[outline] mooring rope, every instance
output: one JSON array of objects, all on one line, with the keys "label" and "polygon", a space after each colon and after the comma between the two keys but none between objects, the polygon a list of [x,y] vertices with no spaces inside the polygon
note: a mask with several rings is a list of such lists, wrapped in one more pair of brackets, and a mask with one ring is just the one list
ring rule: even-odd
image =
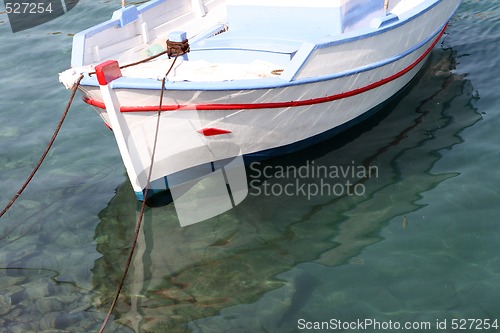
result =
[{"label": "mooring rope", "polygon": [[[149,61],[159,57],[168,53],[168,50],[163,50],[165,51],[159,52],[159,53],[147,58],[143,59],[139,61],[124,65],[120,66],[120,69],[122,69],[145,63]],[[92,73],[90,74],[94,74],[96,73]]]},{"label": "mooring rope", "polygon": [[[19,190],[5,207],[0,214],[0,218],[11,208],[28,185],[40,167],[51,148],[59,132],[71,106],[81,81],[85,77],[82,73],[76,81],[72,88],[72,93],[65,110],[51,139],[35,168],[32,171],[25,182]],[[182,42],[176,43],[167,40],[167,49],[157,54],[142,60],[121,66],[120,69],[127,68],[147,62],[166,54],[170,57],[175,54],[174,60],[171,65],[171,66],[163,80],[161,98],[162,100],[165,80],[166,76],[169,74],[175,63],[178,56],[189,52],[189,45],[187,39]],[[89,76],[96,74],[93,72],[88,74]]]},{"label": "mooring rope", "polygon": [[190,51],[190,46],[187,38],[185,40],[181,42],[177,42],[169,40],[166,41],[167,46],[167,50],[166,51],[169,58],[169,59],[174,56],[181,55],[182,55]]},{"label": "mooring rope", "polygon": [[0,214],[0,218],[9,210],[19,197],[28,185],[40,167],[46,157],[54,142],[64,122],[74,98],[77,91],[79,85],[84,76],[80,75],[78,79],[74,85],[72,89],[72,93],[65,110],[60,120],[56,129],[53,134],[51,139],[42,155],[37,164],[30,174],[25,182],[19,190],[5,207]]},{"label": "mooring rope", "polygon": [[166,79],[173,68],[177,59],[182,54],[178,53],[175,57],[170,67],[162,80],[162,87],[160,95],[159,108],[157,114],[157,118],[154,141],[153,142],[153,147],[151,155],[150,166],[145,190],[144,191],[144,199],[142,203],[133,241],[121,279],[114,298],[106,316],[98,333],[103,333],[116,305],[124,285],[134,254],[143,220],[150,183],[153,169],[153,165],[157,146],[161,115]]},{"label": "mooring rope", "polygon": [[[134,238],[120,282],[116,293],[111,305],[99,331],[101,333],[104,331],[119,298],[132,261],[143,220],[146,206],[146,202],[151,180],[154,160],[157,147],[158,137],[165,86],[167,77],[173,68],[179,56],[189,51],[189,45],[186,40],[174,46],[175,50],[175,57],[162,80],[162,85],[158,112],[157,117],[156,130],[154,139],[149,171],[145,190],[144,191],[144,200],[142,203],[140,212],[136,227]],[[82,73],[72,87],[72,93],[65,110],[49,143],[36,166],[31,173],[28,178],[20,189],[2,211],[0,217],[4,215],[16,201],[32,179],[40,167],[51,148],[57,136],[68,113],[81,81],[85,77]],[[169,57],[172,55],[172,50],[167,47],[167,50],[151,57],[140,61],[122,66],[119,68],[125,68],[140,64],[151,60],[170,52]],[[96,74],[95,72],[88,74],[90,75]]]}]

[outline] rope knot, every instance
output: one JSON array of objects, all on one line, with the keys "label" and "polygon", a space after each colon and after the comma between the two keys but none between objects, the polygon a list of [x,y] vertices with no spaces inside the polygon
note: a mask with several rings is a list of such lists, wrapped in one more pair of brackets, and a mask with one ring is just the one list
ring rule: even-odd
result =
[{"label": "rope knot", "polygon": [[173,56],[179,56],[189,52],[190,50],[190,46],[188,42],[188,39],[183,40],[185,41],[180,42],[176,42],[169,40],[166,41],[167,47],[167,54],[170,59]]}]

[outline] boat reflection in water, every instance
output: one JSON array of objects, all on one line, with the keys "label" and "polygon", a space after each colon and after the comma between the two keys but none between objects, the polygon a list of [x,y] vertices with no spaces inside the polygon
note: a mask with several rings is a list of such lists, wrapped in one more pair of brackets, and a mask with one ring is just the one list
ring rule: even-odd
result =
[{"label": "boat reflection in water", "polygon": [[[452,72],[455,66],[454,51],[436,49],[428,65],[411,87],[373,118],[339,137],[299,153],[253,165],[248,168],[249,194],[243,203],[226,213],[196,225],[180,228],[173,205],[148,209],[126,286],[114,313],[116,322],[138,332],[221,332],[215,323],[224,323],[225,330],[238,325],[249,330],[252,324],[257,331],[286,332],[296,327],[295,311],[305,304],[319,281],[303,269],[296,269],[298,264],[307,262],[330,266],[356,261],[356,256],[368,245],[381,241],[380,231],[394,218],[401,218],[402,228],[408,227],[407,214],[419,210],[421,194],[431,190],[457,173],[435,174],[430,171],[440,158],[440,151],[461,143],[460,132],[479,121],[481,117],[473,107],[474,93],[470,82]],[[133,236],[139,207],[127,181],[120,186],[116,195],[100,215],[101,222],[96,229],[97,250],[102,254],[93,267],[93,283],[97,294],[94,303],[98,311],[106,311],[115,292]],[[371,170],[371,174],[363,177],[357,173],[347,173],[342,177],[297,175],[302,183],[329,186],[350,183],[343,195],[319,195],[298,190],[297,179],[278,172],[285,167],[290,172],[304,166],[310,170],[313,165],[346,170],[353,168]],[[247,322],[232,315],[222,316],[212,321],[207,319],[220,314],[222,310],[242,304],[256,304],[272,290],[281,290]],[[356,184],[359,194],[347,195],[348,188],[354,191]],[[287,194],[283,190],[290,183]]]}]

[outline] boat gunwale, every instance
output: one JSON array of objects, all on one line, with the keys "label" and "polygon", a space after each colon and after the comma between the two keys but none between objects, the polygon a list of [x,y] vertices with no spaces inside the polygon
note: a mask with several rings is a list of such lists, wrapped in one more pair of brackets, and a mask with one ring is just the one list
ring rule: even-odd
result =
[{"label": "boat gunwale", "polygon": [[[390,64],[400,60],[415,52],[429,42],[446,29],[447,21],[427,38],[403,52],[392,57],[373,63],[343,72],[328,75],[312,77],[288,81],[282,79],[278,77],[274,78],[225,81],[221,82],[165,81],[165,90],[173,91],[177,90],[188,91],[196,91],[200,90],[209,91],[222,91],[257,90],[283,88],[299,85],[329,81],[373,70]],[[161,81],[154,79],[142,79],[136,78],[122,77],[110,83],[113,89],[150,90],[161,90]],[[82,81],[81,85],[98,87],[97,79],[87,77]]]},{"label": "boat gunwale", "polygon": [[[295,79],[292,78],[298,73],[309,57],[311,53],[318,49],[322,49],[352,42],[382,34],[402,26],[419,17],[445,0],[428,0],[409,11],[414,14],[376,29],[364,30],[364,33],[345,37],[325,40],[317,43],[304,42],[294,58],[299,56],[300,50],[304,51],[298,64],[291,75],[284,72],[281,77],[256,79],[221,81],[165,81],[164,90],[173,91],[177,90],[186,91],[227,91],[250,90],[284,88],[297,85],[328,81],[349,76],[379,68],[395,62],[414,52],[430,41],[444,29],[458,9],[458,4],[455,9],[432,34],[419,43],[396,55],[373,63],[345,71],[326,75]],[[112,88],[117,89],[146,90],[162,90],[161,81],[151,78],[143,78],[123,77],[111,83]],[[81,84],[85,86],[99,86],[96,78],[86,75]],[[414,9],[425,6],[421,11]],[[434,1],[427,5],[427,1]]]},{"label": "boat gunwale", "polygon": [[[419,65],[431,52],[439,41],[446,30],[447,24],[440,31],[420,47],[424,47],[426,43],[432,42],[432,45],[424,51],[422,55],[409,65],[402,70],[392,75],[372,83],[366,86],[358,88],[345,92],[323,97],[312,98],[305,100],[260,103],[244,104],[236,104],[232,103],[224,104],[217,104],[205,103],[180,105],[182,104],[163,105],[161,111],[197,110],[202,111],[235,110],[246,109],[247,110],[294,107],[305,106],[330,102],[350,97],[375,89],[399,78],[405,75]],[[135,112],[157,112],[160,106],[121,106],[120,110],[122,113]],[[83,98],[84,102],[97,108],[105,109],[104,103],[88,98]]]}]

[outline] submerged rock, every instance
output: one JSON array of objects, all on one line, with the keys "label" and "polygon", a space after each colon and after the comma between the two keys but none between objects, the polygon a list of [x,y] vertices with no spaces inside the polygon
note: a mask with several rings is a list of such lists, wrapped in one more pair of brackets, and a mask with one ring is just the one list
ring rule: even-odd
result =
[{"label": "submerged rock", "polygon": [[10,296],[5,294],[0,294],[0,315],[4,315],[8,313],[11,309],[12,307],[12,301]]}]

